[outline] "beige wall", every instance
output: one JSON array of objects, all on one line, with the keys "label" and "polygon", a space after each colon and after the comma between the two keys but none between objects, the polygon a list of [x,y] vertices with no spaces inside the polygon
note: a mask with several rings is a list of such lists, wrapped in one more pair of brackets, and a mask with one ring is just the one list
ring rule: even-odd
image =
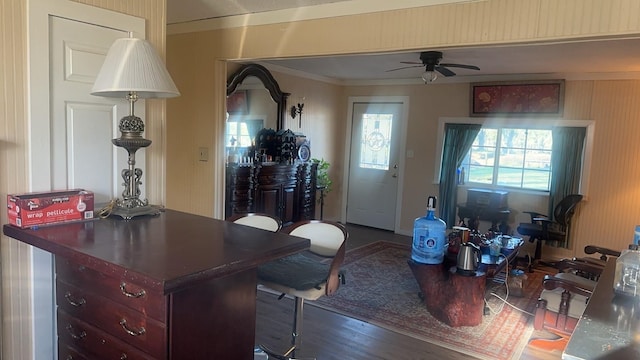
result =
[{"label": "beige wall", "polygon": [[[0,33],[4,35],[0,45],[0,78],[3,83],[0,87],[0,100],[3,104],[0,113],[0,169],[4,169],[0,175],[0,198],[5,199],[8,192],[27,190],[27,102],[26,96],[27,92],[26,17],[26,1],[1,1],[0,6]],[[26,258],[29,254],[29,247],[3,237],[0,250],[2,258],[2,326],[1,330],[2,340],[2,358],[30,358],[26,356],[10,356],[14,355],[28,355],[28,345],[30,341],[29,326],[18,317],[10,314],[23,314],[29,311],[28,289],[16,283],[31,276],[29,269],[7,266],[12,261]],[[6,223],[6,207],[2,206],[0,212],[1,223]],[[26,339],[23,344],[19,339]]]},{"label": "beige wall", "polygon": [[[169,101],[168,119],[178,118],[177,109],[190,113],[181,126],[200,129],[213,129],[212,121],[221,121],[224,111],[213,103],[223,106],[225,77],[228,73],[210,65],[228,59],[253,59],[310,55],[325,55],[384,51],[438,49],[456,46],[563,41],[599,37],[640,34],[640,18],[631,14],[640,14],[640,3],[627,1],[533,0],[490,0],[481,2],[427,7],[324,19],[169,35],[167,41],[170,71],[185,71],[182,88],[198,89],[198,98],[213,102],[203,103],[184,97]],[[575,221],[575,247],[555,255],[580,254],[584,244],[594,243],[623,249],[632,238],[633,227],[640,219],[636,199],[628,194],[614,195],[625,188],[628,192],[640,170],[624,154],[637,152],[638,146],[628,138],[639,129],[632,93],[638,98],[637,81],[574,81],[566,84],[565,118],[597,121],[590,198],[582,204]],[[420,86],[362,87],[343,87],[275,74],[283,90],[293,93],[290,103],[294,102],[300,89],[317,88],[321,95],[305,96],[305,118],[321,117],[323,126],[332,128],[331,132],[315,134],[316,127],[304,130],[315,137],[312,144],[314,155],[322,154],[333,164],[334,180],[341,183],[347,95],[409,95],[411,104],[407,147],[419,155],[407,161],[402,210],[401,228],[408,229],[414,217],[424,212],[424,195],[437,192],[437,187],[432,184],[436,138],[435,125],[439,116],[467,116],[468,88],[465,84],[437,85],[437,91]],[[192,179],[186,174],[195,174],[200,169],[188,165],[196,155],[194,149],[178,157],[171,143],[187,146],[182,140],[206,135],[185,130],[175,135],[169,131],[169,143],[167,192],[187,188],[198,196],[174,198],[168,194],[168,206],[184,209],[198,208],[198,212],[214,215],[222,194],[215,196],[212,204],[201,204],[202,199],[211,199],[219,183],[217,177]],[[528,195],[514,196],[511,205],[521,211],[533,204],[546,213],[546,201]],[[341,184],[329,200],[328,217],[339,217]],[[312,110],[318,102],[338,107],[334,109],[335,118],[327,117],[322,110]],[[219,147],[219,133],[202,140],[205,146]],[[208,164],[208,175],[223,166]]]},{"label": "beige wall", "polygon": [[[223,129],[225,114],[225,81],[216,79],[226,79],[226,63],[215,60],[214,51],[219,45],[215,39],[202,39],[196,36],[172,36],[167,39],[167,65],[177,86],[181,92],[181,97],[167,100],[167,147],[172,150],[167,153],[167,207],[174,209],[207,216],[213,216],[216,202],[221,204],[224,198],[214,194],[214,189],[222,183],[224,173],[223,164],[217,169],[213,163],[224,164],[223,137]],[[199,161],[197,156],[199,147],[209,148],[209,162]]]},{"label": "beige wall", "polygon": [[[27,109],[28,89],[27,74],[29,60],[27,56],[27,0],[9,0],[0,2],[0,32],[2,36],[0,43],[0,78],[3,83],[0,87],[0,156],[0,168],[4,170],[0,176],[0,198],[4,199],[8,193],[28,191],[28,130]],[[3,236],[1,244],[2,270],[2,342],[1,359],[32,359],[32,342],[30,324],[31,310],[30,287],[30,247]],[[146,116],[155,123],[147,125],[146,137],[153,139],[153,148],[147,152],[147,179],[154,179],[147,182],[148,197],[154,202],[164,202],[164,120],[165,114],[164,101],[152,101],[147,102]],[[163,53],[165,39],[166,7],[164,2],[156,0],[131,1],[125,0],[93,0],[80,2],[147,19],[147,38]],[[0,217],[2,224],[6,223],[6,207],[1,206]]]}]

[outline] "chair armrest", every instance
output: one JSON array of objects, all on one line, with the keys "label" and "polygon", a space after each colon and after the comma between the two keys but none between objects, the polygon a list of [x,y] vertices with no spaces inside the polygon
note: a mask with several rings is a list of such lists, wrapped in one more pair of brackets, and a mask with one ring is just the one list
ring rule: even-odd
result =
[{"label": "chair armrest", "polygon": [[597,253],[601,254],[600,259],[605,260],[607,260],[607,256],[612,256],[619,257],[620,255],[620,251],[618,251],[606,248],[590,245],[586,245],[588,246],[585,246],[584,250],[586,254],[592,254]]},{"label": "chair armrest", "polygon": [[606,260],[601,260],[600,258],[582,257],[580,258],[573,258],[572,260],[574,261],[586,263],[593,265],[591,266],[596,266],[604,268],[606,264]]},{"label": "chair armrest", "polygon": [[553,290],[557,288],[561,288],[569,292],[582,295],[586,297],[591,297],[592,291],[584,286],[575,282],[564,279],[562,279],[549,275],[545,275],[543,282],[543,287],[547,290]]},{"label": "chair armrest", "polygon": [[328,275],[325,291],[325,295],[329,296],[333,295],[338,289],[340,284],[340,268],[344,261],[346,250],[345,245],[346,241],[344,241],[340,247],[333,258],[330,265],[329,272],[329,277]]},{"label": "chair armrest", "polygon": [[603,270],[604,270],[604,266],[601,266],[594,263],[578,260],[574,260],[564,259],[557,262],[554,267],[558,268],[561,272],[572,269],[591,274],[596,277],[600,276]]},{"label": "chair armrest", "polygon": [[536,217],[532,218],[532,223],[538,223],[541,225],[544,239],[548,239],[549,238],[549,234],[548,234],[550,226],[552,226],[553,222],[552,220],[546,217]]},{"label": "chair armrest", "polygon": [[534,218],[543,217],[547,218],[545,217],[547,216],[543,214],[538,212],[530,211],[523,211],[523,213],[526,213],[530,215],[531,221],[532,223],[536,223],[535,222]]}]

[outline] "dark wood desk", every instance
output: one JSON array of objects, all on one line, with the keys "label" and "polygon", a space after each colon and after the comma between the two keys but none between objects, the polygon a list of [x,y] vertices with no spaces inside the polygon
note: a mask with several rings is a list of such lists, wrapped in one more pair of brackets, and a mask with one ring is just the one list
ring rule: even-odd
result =
[{"label": "dark wood desk", "polygon": [[591,359],[640,359],[640,304],[638,299],[629,298],[615,294],[613,290],[613,282],[616,259],[610,258],[596,286],[587,306],[576,327],[562,355],[562,359],[578,360]]},{"label": "dark wood desk", "polygon": [[108,219],[43,227],[33,230],[4,225],[4,234],[54,254],[56,267],[59,358],[99,359],[116,358],[141,359],[253,359],[255,332],[256,266],[309,248],[309,240],[280,233],[274,233],[205,217],[168,210],[155,217],[140,217],[133,220]]}]

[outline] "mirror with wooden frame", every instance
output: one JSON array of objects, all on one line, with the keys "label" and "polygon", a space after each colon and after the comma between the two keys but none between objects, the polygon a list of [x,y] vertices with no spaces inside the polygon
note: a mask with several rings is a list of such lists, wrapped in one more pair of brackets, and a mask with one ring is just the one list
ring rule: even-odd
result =
[{"label": "mirror with wooden frame", "polygon": [[256,64],[245,64],[231,75],[227,82],[227,119],[225,139],[225,146],[230,148],[247,149],[251,147],[255,136],[263,128],[278,130],[282,129],[286,110],[286,103],[289,93],[282,92],[277,82],[269,71],[263,66]]}]

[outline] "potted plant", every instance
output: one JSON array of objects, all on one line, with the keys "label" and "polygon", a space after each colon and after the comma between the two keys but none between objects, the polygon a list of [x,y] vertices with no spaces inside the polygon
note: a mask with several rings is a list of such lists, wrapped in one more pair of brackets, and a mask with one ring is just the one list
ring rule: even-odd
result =
[{"label": "potted plant", "polygon": [[312,161],[317,164],[317,179],[316,186],[319,191],[320,189],[320,196],[317,201],[320,206],[320,220],[323,220],[323,215],[324,199],[331,190],[332,182],[328,174],[328,170],[331,164],[323,159],[319,159],[313,158]]},{"label": "potted plant", "polygon": [[323,190],[324,195],[331,191],[332,182],[328,174],[328,170],[331,164],[323,159],[317,159],[315,158],[311,160],[317,164],[317,184],[316,184],[318,188]]}]

